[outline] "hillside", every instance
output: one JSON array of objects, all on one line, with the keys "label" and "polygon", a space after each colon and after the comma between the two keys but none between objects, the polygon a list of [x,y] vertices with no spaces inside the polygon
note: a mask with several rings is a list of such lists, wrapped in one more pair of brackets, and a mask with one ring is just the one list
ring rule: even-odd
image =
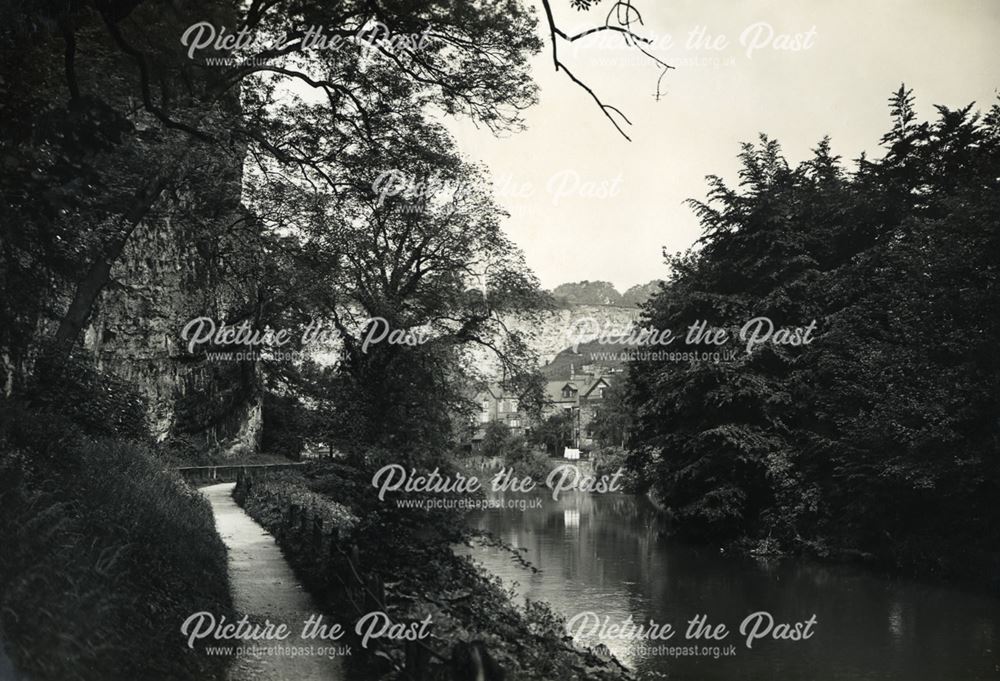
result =
[{"label": "hillside", "polygon": [[[588,343],[593,337],[592,329],[605,329],[622,332],[639,318],[640,310],[636,307],[626,307],[606,305],[569,305],[546,314],[540,323],[515,318],[504,321],[511,330],[524,334],[529,340],[529,345],[538,355],[542,365],[548,364],[577,340],[588,344],[578,347],[579,361],[574,360],[569,353],[560,356],[558,365],[568,370],[568,363],[580,364],[590,363],[589,351],[616,351],[616,346],[598,347],[594,344]],[[475,361],[488,377],[496,377],[499,373],[499,366],[494,357],[485,351],[476,351]]]}]

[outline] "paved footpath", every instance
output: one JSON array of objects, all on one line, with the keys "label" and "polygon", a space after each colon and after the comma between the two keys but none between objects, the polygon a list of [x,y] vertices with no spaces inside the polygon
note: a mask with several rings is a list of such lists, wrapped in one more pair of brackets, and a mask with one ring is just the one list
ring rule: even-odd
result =
[{"label": "paved footpath", "polygon": [[[261,646],[275,646],[305,648],[335,647],[336,641],[301,641],[298,636],[304,621],[320,611],[295,576],[271,535],[245,513],[231,497],[235,482],[199,488],[212,504],[217,529],[228,549],[228,564],[234,605],[240,616],[249,614],[251,622],[262,622],[266,618],[275,624],[286,623],[292,633],[286,641],[260,642]],[[245,647],[243,653],[234,660],[228,676],[228,681],[342,681],[344,676],[339,658],[326,656],[251,655]]]}]

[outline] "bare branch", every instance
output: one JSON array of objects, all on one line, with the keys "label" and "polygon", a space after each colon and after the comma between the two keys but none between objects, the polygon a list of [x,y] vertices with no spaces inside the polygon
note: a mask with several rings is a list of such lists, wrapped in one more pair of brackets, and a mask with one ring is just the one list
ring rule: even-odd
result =
[{"label": "bare branch", "polygon": [[[642,37],[632,30],[633,21],[643,25],[642,16],[632,4],[631,0],[617,0],[606,18],[604,25],[570,35],[559,28],[555,20],[550,0],[542,0],[549,28],[553,63],[556,70],[565,72],[568,78],[587,93],[626,140],[632,141],[614,114],[630,127],[631,122],[620,109],[602,101],[595,91],[573,73],[560,58],[557,37],[570,43],[598,33],[607,31],[621,34],[626,43],[634,47],[663,69],[657,81],[657,100],[661,95],[660,84],[667,71],[674,68],[649,52],[642,44],[651,44],[652,40]],[[611,16],[616,14],[618,25],[611,25]]]}]

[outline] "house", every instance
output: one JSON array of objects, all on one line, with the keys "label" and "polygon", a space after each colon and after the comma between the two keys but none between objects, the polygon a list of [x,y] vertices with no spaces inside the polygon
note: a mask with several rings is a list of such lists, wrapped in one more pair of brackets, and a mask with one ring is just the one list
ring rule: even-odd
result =
[{"label": "house", "polygon": [[526,414],[521,410],[519,398],[496,382],[481,386],[473,395],[473,402],[480,408],[474,415],[472,427],[472,450],[477,449],[485,434],[485,425],[491,422],[500,422],[508,427],[512,435],[518,435],[523,436],[527,434],[529,425]]},{"label": "house", "polygon": [[[607,390],[615,379],[615,375],[591,372],[577,373],[571,364],[569,379],[551,380],[547,381],[545,387],[545,405],[543,409],[543,419],[561,413],[569,413],[574,422],[573,443],[576,448],[588,450],[594,446],[593,432],[591,426],[599,414]],[[584,367],[591,370],[595,367]]]}]

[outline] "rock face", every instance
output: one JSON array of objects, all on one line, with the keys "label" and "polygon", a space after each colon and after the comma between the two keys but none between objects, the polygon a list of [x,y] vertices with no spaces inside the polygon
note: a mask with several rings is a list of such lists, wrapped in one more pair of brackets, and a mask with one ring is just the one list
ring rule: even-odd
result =
[{"label": "rock face", "polygon": [[[99,366],[133,383],[147,399],[149,428],[158,440],[182,439],[202,452],[210,451],[234,457],[259,449],[262,425],[262,398],[255,361],[235,358],[214,359],[201,352],[189,353],[181,331],[193,318],[208,317],[218,322],[254,321],[258,293],[256,283],[262,249],[259,226],[242,206],[243,168],[246,150],[239,142],[199,144],[182,137],[164,135],[159,121],[142,111],[130,117],[138,129],[163,141],[150,146],[150,154],[169,156],[184,149],[176,179],[133,233],[111,273],[113,284],[105,288],[85,334],[85,345],[95,353]],[[226,138],[227,125],[241,117],[239,91],[230,90],[204,119],[218,141]],[[189,107],[200,108],[200,80],[188,91],[179,75],[174,87]],[[204,7],[216,13],[219,24],[235,19],[234,5],[209,3]],[[169,23],[168,13],[153,8],[150,17]]]},{"label": "rock face", "polygon": [[[27,381],[40,348],[51,340],[98,253],[114,257],[111,278],[92,307],[82,340],[100,367],[133,383],[148,400],[150,428],[159,440],[179,436],[233,453],[258,446],[261,418],[261,399],[254,362],[216,361],[187,353],[179,336],[187,320],[200,315],[230,321],[253,317],[257,295],[254,283],[260,253],[258,229],[241,208],[244,150],[230,133],[240,114],[240,93],[234,88],[222,94],[210,91],[218,74],[190,63],[176,37],[193,15],[217,25],[233,25],[236,4],[189,0],[182,3],[111,3],[127,37],[149,60],[153,83],[141,85],[135,59],[117,46],[96,10],[81,6],[15,7],[10,13],[13,33],[0,31],[9,55],[0,67],[0,143],[4,148],[5,178],[42,178],[14,184],[10,196],[23,198],[0,203],[5,218],[3,280],[12,283],[0,330],[0,390],[10,396]],[[143,88],[152,89],[151,100],[212,133],[210,144],[169,129],[138,102]],[[143,188],[162,175],[169,186],[130,235],[118,257],[119,232],[132,226],[127,216]],[[67,68],[62,19],[78,36],[72,68],[76,95],[60,75]],[[7,237],[18,230],[27,236],[15,243]]]},{"label": "rock face", "polygon": [[[209,358],[189,353],[180,334],[188,320],[203,316],[228,321],[252,315],[256,292],[250,267],[256,260],[257,235],[252,220],[246,219],[239,206],[241,173],[239,157],[215,161],[223,180],[209,192],[196,188],[163,197],[154,209],[154,214],[135,230],[123,256],[112,271],[113,285],[106,288],[86,332],[85,346],[94,352],[101,368],[113,372],[134,384],[149,402],[149,427],[158,440],[174,437],[189,437],[197,444],[235,456],[259,448],[261,428],[261,398],[254,361]],[[209,212],[188,210],[198,205],[214,207]]]},{"label": "rock face", "polygon": [[641,311],[636,307],[601,305],[570,305],[548,315],[544,323],[536,329],[533,345],[544,364],[550,362],[558,353],[574,344],[577,340],[584,342],[592,339],[593,335],[590,331],[598,329],[621,333],[626,331],[639,317]]},{"label": "rock face", "polygon": [[[583,342],[590,341],[594,335],[589,330],[600,329],[623,334],[639,317],[640,311],[638,307],[603,305],[585,305],[567,304],[566,306],[546,314],[540,323],[513,318],[505,320],[505,327],[526,335],[531,349],[538,355],[541,365],[549,364],[560,352],[572,346],[577,339]],[[477,350],[474,354],[474,360],[488,378],[499,379],[502,373],[501,367],[495,356],[485,350]]]}]

